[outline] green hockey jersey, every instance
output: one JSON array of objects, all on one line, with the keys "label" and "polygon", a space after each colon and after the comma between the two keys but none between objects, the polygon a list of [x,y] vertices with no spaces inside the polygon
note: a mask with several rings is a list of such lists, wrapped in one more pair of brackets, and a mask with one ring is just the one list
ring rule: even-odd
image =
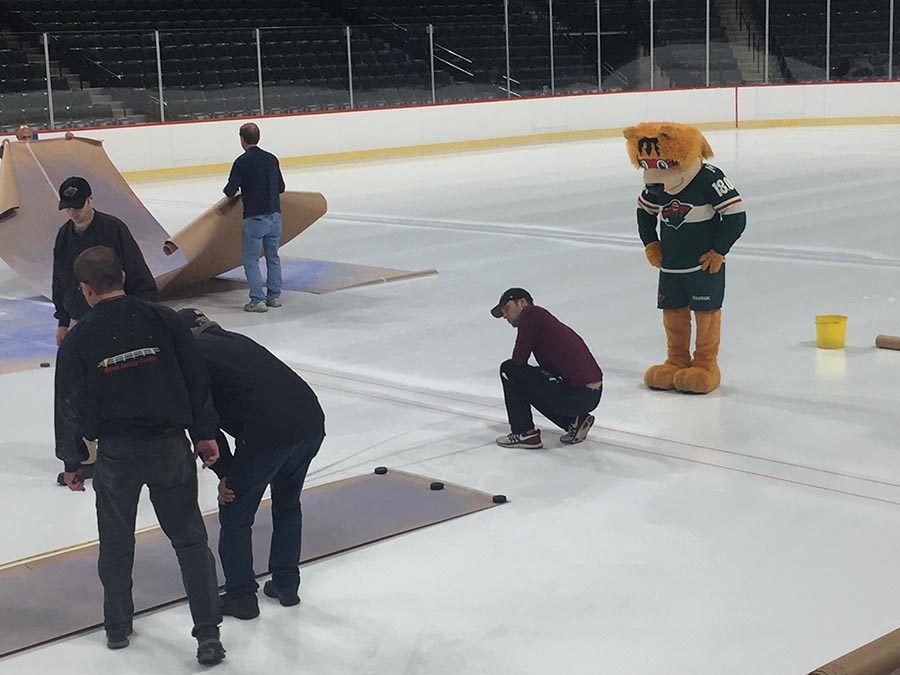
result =
[{"label": "green hockey jersey", "polygon": [[640,237],[645,246],[655,241],[661,241],[662,271],[689,272],[699,269],[699,257],[712,249],[725,256],[746,227],[746,216],[740,195],[721,170],[713,165],[704,163],[696,177],[676,196],[663,192],[654,194],[645,189],[638,199],[637,219]]}]

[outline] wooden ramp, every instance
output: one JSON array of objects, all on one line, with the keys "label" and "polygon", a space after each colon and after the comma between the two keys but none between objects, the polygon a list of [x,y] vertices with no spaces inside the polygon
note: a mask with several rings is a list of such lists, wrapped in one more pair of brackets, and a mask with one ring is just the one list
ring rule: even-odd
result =
[{"label": "wooden ramp", "polygon": [[[369,474],[306,489],[302,494],[304,522],[301,562],[314,561],[404,533],[496,506],[492,495],[449,484],[438,490],[432,489],[432,479],[392,470],[384,474]],[[0,656],[5,656],[102,625],[102,591],[96,571],[98,545],[94,544],[8,565],[0,570],[0,585],[6,610],[0,613]],[[134,571],[134,605],[137,614],[184,600],[180,573],[171,544],[158,527],[137,534]],[[254,556],[258,572],[268,559],[271,528],[270,504],[265,500],[258,511],[253,533]],[[218,537],[218,516],[214,513],[205,517],[211,547],[215,553]],[[219,581],[224,581],[219,567]]]},{"label": "wooden ramp", "polygon": [[[138,198],[103,149],[101,141],[77,137],[72,139],[51,139],[35,141],[4,141],[0,147],[0,257],[35,289],[46,297],[51,295],[53,246],[59,228],[67,219],[66,213],[58,211],[58,186],[68,177],[73,175],[85,177],[91,185],[94,207],[125,222],[139,246],[163,297],[172,297],[199,283],[225,272],[242,263],[242,205],[240,199],[222,198],[172,238]],[[285,244],[308,228],[327,212],[327,202],[322,194],[307,192],[284,192],[281,197],[283,230],[280,244]]]}]

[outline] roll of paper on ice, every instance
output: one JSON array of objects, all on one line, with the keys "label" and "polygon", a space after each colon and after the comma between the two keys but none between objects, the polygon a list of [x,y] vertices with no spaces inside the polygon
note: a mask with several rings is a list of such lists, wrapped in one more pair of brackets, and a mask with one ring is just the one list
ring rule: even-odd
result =
[{"label": "roll of paper on ice", "polygon": [[884,335],[878,335],[875,340],[875,346],[879,348],[896,350],[900,350],[900,336]]}]

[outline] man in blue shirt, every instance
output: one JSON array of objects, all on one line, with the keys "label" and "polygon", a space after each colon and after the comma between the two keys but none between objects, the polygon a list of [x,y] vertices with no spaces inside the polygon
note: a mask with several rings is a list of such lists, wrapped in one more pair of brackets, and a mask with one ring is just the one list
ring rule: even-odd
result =
[{"label": "man in blue shirt", "polygon": [[[280,259],[278,253],[282,231],[279,194],[285,191],[285,185],[276,156],[259,148],[260,131],[256,123],[246,123],[240,127],[240,140],[244,152],[233,164],[224,193],[232,199],[240,189],[243,207],[242,250],[244,271],[249,285],[250,300],[243,309],[249,312],[266,312],[269,307],[279,307],[282,281]],[[265,255],[267,270],[265,295],[259,265],[259,256],[261,247]]]}]

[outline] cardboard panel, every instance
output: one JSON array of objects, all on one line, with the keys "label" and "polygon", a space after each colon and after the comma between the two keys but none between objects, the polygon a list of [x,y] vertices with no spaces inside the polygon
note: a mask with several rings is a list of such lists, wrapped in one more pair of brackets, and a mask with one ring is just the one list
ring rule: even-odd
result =
[{"label": "cardboard panel", "polygon": [[[125,222],[137,242],[162,293],[170,296],[192,285],[212,278],[241,264],[241,231],[242,211],[240,199],[222,199],[172,238],[140,201],[106,154],[100,141],[78,137],[71,139],[52,139],[36,141],[3,141],[0,174],[0,257],[42,295],[51,297],[53,246],[59,228],[68,218],[58,210],[58,187],[69,175],[83,176],[91,184],[95,209],[115,216]],[[287,192],[282,195],[283,244],[300,234],[327,211],[326,199],[319,193]]]},{"label": "cardboard panel", "polygon": [[811,675],[900,675],[900,628],[849,653],[815,670]]}]

